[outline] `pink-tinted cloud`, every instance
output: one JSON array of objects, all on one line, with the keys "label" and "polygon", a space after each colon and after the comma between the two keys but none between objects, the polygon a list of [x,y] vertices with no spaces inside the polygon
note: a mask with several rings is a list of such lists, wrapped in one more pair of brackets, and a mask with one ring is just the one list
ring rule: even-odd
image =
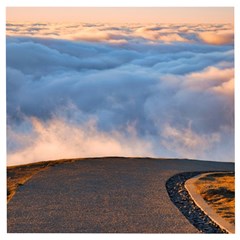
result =
[{"label": "pink-tinted cloud", "polygon": [[188,74],[186,77],[185,86],[193,90],[203,91],[206,90],[210,90],[216,87],[222,86],[223,85],[233,80],[234,74],[234,70],[233,68],[229,68],[221,69],[214,67],[207,67],[207,68],[200,72],[196,72]]},{"label": "pink-tinted cloud", "polygon": [[30,121],[33,127],[33,133],[17,134],[10,128],[8,130],[8,137],[12,138],[16,141],[23,141],[28,143],[27,146],[19,151],[8,154],[8,165],[16,165],[24,163],[36,162],[44,160],[71,158],[103,156],[130,156],[134,157],[139,156],[153,156],[152,153],[151,144],[148,142],[140,139],[135,135],[133,126],[128,126],[128,135],[126,136],[117,131],[105,132],[97,130],[96,124],[94,120],[91,120],[81,126],[72,124],[70,124],[63,119],[52,119],[45,123],[36,118],[27,119]]},{"label": "pink-tinted cloud", "polygon": [[183,157],[187,156],[191,158],[195,158],[199,156],[199,154],[205,153],[207,150],[211,149],[212,146],[220,141],[220,134],[217,133],[200,135],[192,130],[190,125],[189,127],[183,128],[180,129],[175,127],[168,124],[167,124],[163,127],[162,134],[162,138],[161,142],[165,147],[171,151],[173,150],[171,149],[176,149],[180,156],[180,157],[185,158]]},{"label": "pink-tinted cloud", "polygon": [[149,40],[156,41],[162,41],[167,43],[174,42],[185,42],[189,41],[185,38],[181,36],[172,29],[170,28],[166,28],[162,29],[157,26],[154,26],[150,27],[141,27],[136,30],[134,34],[136,36],[142,37]]},{"label": "pink-tinted cloud", "polygon": [[215,91],[220,94],[226,94],[232,96],[234,95],[234,79],[232,78],[228,80],[229,81],[224,82],[221,84],[215,87],[214,86],[212,90]]},{"label": "pink-tinted cloud", "polygon": [[233,44],[234,40],[234,35],[233,31],[229,30],[223,30],[219,31],[211,31],[203,32],[199,33],[199,36],[202,41],[208,44],[218,45],[227,44]]}]

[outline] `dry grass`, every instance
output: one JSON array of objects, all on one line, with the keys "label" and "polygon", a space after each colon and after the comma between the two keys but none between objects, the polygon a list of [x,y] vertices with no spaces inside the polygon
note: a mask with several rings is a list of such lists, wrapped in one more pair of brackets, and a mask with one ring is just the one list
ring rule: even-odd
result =
[{"label": "dry grass", "polygon": [[15,167],[8,167],[7,170],[7,202],[9,202],[11,200],[15,193],[18,188],[19,187],[29,180],[32,176],[48,167],[48,164],[31,165],[29,164],[30,165],[26,165]]},{"label": "dry grass", "polygon": [[195,185],[197,188],[198,193],[200,193],[206,202],[223,218],[230,223],[235,224],[235,178],[233,172],[229,172],[227,173],[211,173],[195,182]]}]

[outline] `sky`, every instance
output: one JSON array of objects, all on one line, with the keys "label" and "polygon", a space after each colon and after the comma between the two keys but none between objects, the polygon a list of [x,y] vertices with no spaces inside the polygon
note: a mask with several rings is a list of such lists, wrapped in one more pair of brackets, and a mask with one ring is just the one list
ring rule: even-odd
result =
[{"label": "sky", "polygon": [[64,22],[83,22],[94,23],[98,22],[109,23],[182,23],[229,23],[233,24],[234,12],[233,7],[166,7],[162,8],[158,7],[101,7],[82,8],[70,7],[69,8],[63,7],[23,7],[19,8],[11,7],[7,7],[7,21],[28,21]]},{"label": "sky", "polygon": [[120,9],[89,9],[76,8],[71,11],[64,9],[44,9],[8,8],[6,29],[7,37],[7,120],[8,165],[14,165],[45,160],[78,157],[111,156],[140,156],[189,158],[219,161],[234,161],[234,37],[232,8],[178,8]]}]

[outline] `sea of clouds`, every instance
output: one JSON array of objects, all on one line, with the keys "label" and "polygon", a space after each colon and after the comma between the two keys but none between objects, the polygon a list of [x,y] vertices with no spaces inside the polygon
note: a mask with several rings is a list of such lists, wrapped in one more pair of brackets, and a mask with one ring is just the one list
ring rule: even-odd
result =
[{"label": "sea of clouds", "polygon": [[45,160],[80,157],[110,156],[139,156],[207,159],[217,161],[234,161],[234,39],[233,26],[226,24],[151,24],[147,25],[137,24],[90,24],[16,23],[8,22],[7,27],[7,118],[8,165],[14,165]]}]

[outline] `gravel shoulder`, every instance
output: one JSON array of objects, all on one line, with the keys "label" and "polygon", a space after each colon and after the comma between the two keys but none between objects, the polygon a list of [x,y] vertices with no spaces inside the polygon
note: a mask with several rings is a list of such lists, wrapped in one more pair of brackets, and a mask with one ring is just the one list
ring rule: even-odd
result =
[{"label": "gravel shoulder", "polygon": [[167,180],[178,173],[196,171],[234,171],[234,163],[223,163],[178,159],[123,158],[117,157],[111,157],[107,158],[99,158],[71,160],[49,166],[44,171],[40,171],[27,181],[18,187],[16,193],[8,204],[8,233],[24,233],[28,232],[41,233],[200,233],[201,231],[192,224],[179,210],[171,200],[166,189],[166,184]]}]

